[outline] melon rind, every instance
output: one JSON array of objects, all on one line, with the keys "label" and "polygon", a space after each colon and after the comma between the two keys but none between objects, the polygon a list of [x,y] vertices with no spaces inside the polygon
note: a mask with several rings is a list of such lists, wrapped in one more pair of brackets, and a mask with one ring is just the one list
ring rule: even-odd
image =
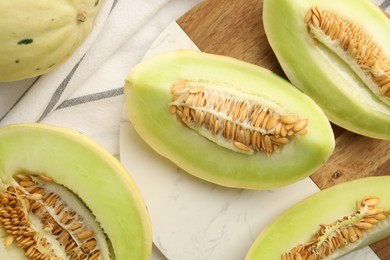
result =
[{"label": "melon rind", "polygon": [[[257,236],[246,257],[246,260],[257,259],[281,259],[282,254],[288,252],[294,247],[309,241],[314,234],[320,228],[320,224],[330,224],[346,216],[356,213],[356,201],[360,201],[367,196],[375,196],[380,198],[381,200],[378,206],[390,209],[390,176],[377,176],[375,177],[368,177],[339,184],[318,192],[310,196],[288,209],[276,218]],[[387,220],[378,224],[379,229],[373,228],[372,233],[365,233],[363,238],[354,243],[350,243],[346,248],[339,250],[337,255],[332,255],[332,259],[348,253],[352,251],[375,242],[390,235],[390,217],[388,216]]]},{"label": "melon rind", "polygon": [[[307,177],[322,165],[334,150],[334,136],[328,120],[320,108],[309,98],[285,80],[270,71],[248,63],[227,57],[186,50],[179,50],[160,55],[145,61],[133,68],[126,81],[125,91],[125,101],[128,115],[132,125],[145,142],[161,155],[167,158],[189,173],[200,178],[223,186],[252,189],[270,189],[290,184]],[[169,105],[172,99],[171,88],[174,83],[183,79],[187,79],[195,81],[223,82],[230,86],[235,86],[235,91],[242,91],[256,98],[273,100],[288,111],[301,117],[309,119],[308,134],[296,137],[278,153],[268,156],[264,153],[249,155],[238,153],[222,147],[193,131],[182,126],[176,118],[169,110]],[[226,88],[226,84],[221,84],[220,89]]]},{"label": "melon rind", "polygon": [[14,174],[23,171],[46,175],[50,177],[56,182],[66,187],[78,196],[92,212],[111,241],[115,259],[150,259],[152,244],[150,219],[142,197],[136,185],[119,161],[99,145],[87,136],[73,130],[61,127],[36,123],[38,124],[21,124],[11,125],[0,128],[0,177],[3,183],[7,183]]},{"label": "melon rind", "polygon": [[320,42],[316,45],[304,21],[307,12],[313,6],[318,6],[319,9],[328,11],[340,16],[344,20],[352,22],[370,36],[381,49],[384,55],[390,59],[390,20],[371,0],[348,0],[342,1],[334,0],[264,0],[263,17],[264,28],[268,40],[279,62],[290,81],[313,99],[324,111],[330,121],[350,131],[373,138],[390,140],[390,107],[383,102],[371,91],[348,65]]}]

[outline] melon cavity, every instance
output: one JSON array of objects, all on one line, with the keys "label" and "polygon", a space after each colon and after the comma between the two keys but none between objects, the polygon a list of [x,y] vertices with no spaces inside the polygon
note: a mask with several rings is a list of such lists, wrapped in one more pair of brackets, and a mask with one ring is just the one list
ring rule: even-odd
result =
[{"label": "melon cavity", "polygon": [[83,259],[109,259],[114,255],[110,248],[106,236],[92,214],[80,200],[71,192],[62,186],[55,183],[51,178],[44,175],[34,175],[27,173],[18,173],[11,179],[10,184],[5,184],[3,179],[2,186],[0,212],[0,221],[7,234],[4,244],[7,247],[14,245],[24,250],[26,257],[40,259],[51,259],[55,258],[64,259],[68,258]]},{"label": "melon cavity", "polygon": [[308,119],[301,119],[297,116],[288,114],[281,106],[273,105],[265,99],[256,99],[250,95],[246,96],[243,92],[234,92],[235,87],[229,86],[222,90],[213,87],[216,83],[207,82],[203,81],[199,82],[190,82],[187,80],[181,80],[173,84],[172,90],[173,100],[170,104],[170,111],[177,116],[177,119],[185,125],[193,129],[203,136],[223,147],[227,148],[233,151],[249,154],[256,152],[265,152],[269,155],[274,152],[278,152],[284,144],[286,144],[296,135],[303,135],[307,133],[306,127],[308,123]]},{"label": "melon cavity", "polygon": [[386,56],[382,50],[374,40],[359,27],[348,21],[343,20],[342,18],[330,12],[321,9],[314,5],[306,14],[305,21],[312,36],[315,41],[320,41],[328,48],[334,52],[348,64],[351,68],[364,82],[371,91],[383,102],[387,105],[390,105],[390,58]]}]

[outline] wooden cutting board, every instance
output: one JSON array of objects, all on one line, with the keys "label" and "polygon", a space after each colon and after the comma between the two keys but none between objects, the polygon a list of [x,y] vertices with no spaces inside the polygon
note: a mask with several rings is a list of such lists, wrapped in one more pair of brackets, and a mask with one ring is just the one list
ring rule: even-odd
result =
[{"label": "wooden cutting board", "polygon": [[[199,48],[205,52],[229,56],[265,67],[284,77],[286,77],[267,41],[263,26],[262,19],[263,0],[206,0],[179,18],[177,22]],[[336,149],[325,165],[311,176],[312,179],[321,190],[338,183],[369,176],[390,175],[390,141],[377,140],[357,135],[332,124],[336,139]],[[380,259],[390,259],[390,237],[370,246]]]}]

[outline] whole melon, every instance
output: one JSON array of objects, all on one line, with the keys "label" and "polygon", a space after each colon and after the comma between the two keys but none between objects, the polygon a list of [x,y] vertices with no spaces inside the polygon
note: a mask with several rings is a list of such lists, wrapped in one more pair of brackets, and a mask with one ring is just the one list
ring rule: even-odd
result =
[{"label": "whole melon", "polygon": [[7,82],[30,78],[50,72],[64,62],[76,50],[89,34],[92,29],[101,4],[101,0],[36,0],[32,1],[24,0],[0,0],[0,82]]}]

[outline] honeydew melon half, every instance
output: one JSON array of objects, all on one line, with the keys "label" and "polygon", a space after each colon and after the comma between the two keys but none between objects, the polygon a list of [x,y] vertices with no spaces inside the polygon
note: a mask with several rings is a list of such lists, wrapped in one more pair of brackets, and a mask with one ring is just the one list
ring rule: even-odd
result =
[{"label": "honeydew melon half", "polygon": [[[246,257],[247,260],[255,259],[307,259],[305,258],[283,257],[282,256],[301,244],[308,244],[315,234],[321,229],[320,225],[326,225],[325,236],[315,241],[322,241],[319,247],[326,248],[330,238],[335,237],[341,240],[341,245],[331,253],[319,250],[315,258],[306,258],[310,259],[334,259],[357,249],[375,242],[390,235],[390,195],[389,190],[390,176],[382,176],[378,177],[368,177],[336,185],[318,192],[296,204],[273,220],[258,236],[251,247]],[[360,214],[356,212],[358,203],[360,207]],[[367,202],[365,206],[359,203],[363,201]],[[356,230],[358,225],[361,234]],[[319,243],[314,243],[315,248]]]},{"label": "honeydew melon half", "polygon": [[[290,81],[308,95],[321,107],[332,122],[346,129],[359,134],[374,138],[390,140],[390,20],[371,0],[264,0],[263,21],[267,38],[279,62]],[[316,15],[312,16],[308,15],[313,7]],[[315,20],[320,22],[321,26],[312,26]],[[331,27],[335,30],[324,29]],[[342,35],[355,35],[346,37]],[[309,19],[314,16],[318,18]],[[335,24],[330,26],[325,24]]]},{"label": "honeydew melon half", "polygon": [[[210,182],[229,187],[253,189],[272,189],[293,183],[310,175],[326,161],[334,149],[334,136],[328,120],[320,108],[309,98],[285,80],[268,70],[233,58],[187,50],[180,50],[166,53],[142,62],[133,69],[127,78],[124,92],[127,111],[130,121],[140,137],[158,153],[194,176]],[[291,117],[300,118],[295,125],[307,124],[303,134],[294,134],[282,140],[289,139],[288,143],[279,147],[276,142],[270,145],[270,139],[283,136],[277,129],[280,122]],[[249,135],[244,139],[239,136],[241,130]],[[254,133],[262,136],[260,148],[258,144],[259,137],[254,137]],[[235,107],[233,114],[228,115],[229,106]],[[196,95],[192,103],[186,97]],[[186,110],[191,109],[190,116],[185,117]],[[254,124],[259,120],[265,127]],[[219,130],[213,132],[211,128]],[[221,99],[226,103],[222,105]]]},{"label": "honeydew melon half", "polygon": [[[75,256],[91,259],[150,259],[152,245],[150,220],[142,197],[136,185],[118,160],[85,135],[70,129],[36,123],[38,124],[21,124],[11,125],[0,128],[0,200],[0,236],[5,246],[0,248],[0,255],[7,255],[9,259],[22,259],[27,256],[32,257],[33,252],[39,251],[51,259],[70,259],[69,252],[77,251]],[[18,212],[15,217],[19,214],[19,220],[7,223],[11,210]],[[23,232],[19,234],[9,232],[15,226]],[[77,245],[71,249],[64,249],[64,245],[71,248],[74,241]],[[28,218],[23,227],[17,226]],[[29,237],[39,242],[35,244]],[[76,250],[81,247],[82,252]],[[80,224],[84,225],[77,229]]]}]

